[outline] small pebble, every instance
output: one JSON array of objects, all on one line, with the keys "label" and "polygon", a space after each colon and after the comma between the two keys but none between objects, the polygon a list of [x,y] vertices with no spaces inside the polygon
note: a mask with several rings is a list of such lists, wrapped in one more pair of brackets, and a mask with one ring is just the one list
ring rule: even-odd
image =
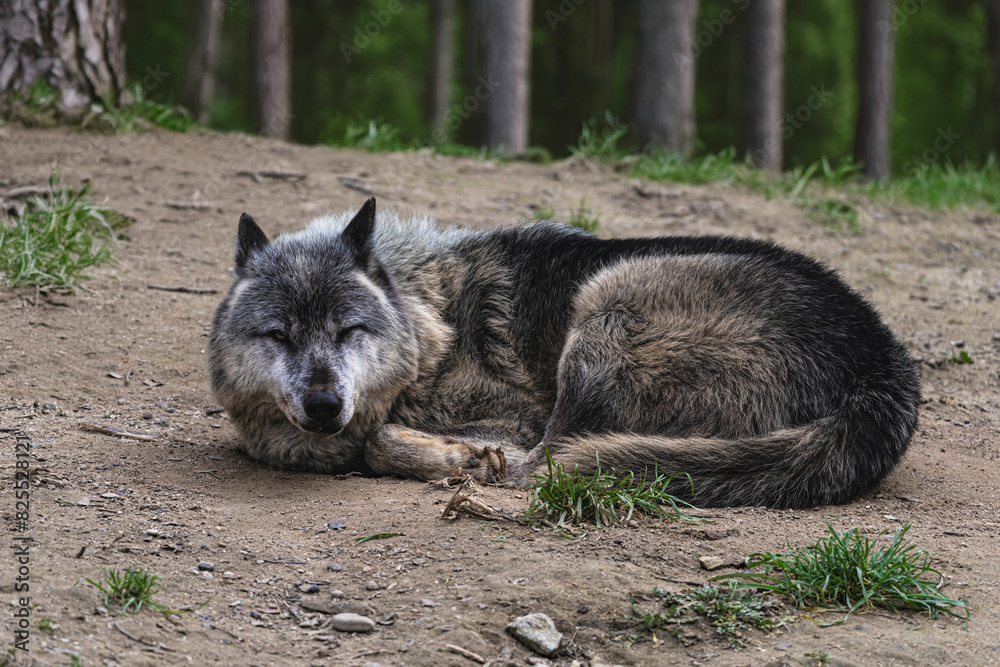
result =
[{"label": "small pebble", "polygon": [[310,594],[314,594],[318,593],[320,589],[318,585],[313,584],[304,583],[298,586],[298,590],[303,593]]},{"label": "small pebble", "polygon": [[148,411],[144,411],[140,417],[144,420],[152,420],[153,416],[152,412]]},{"label": "small pebble", "polygon": [[344,591],[337,589],[335,589],[330,593],[332,598],[343,598],[345,595]]},{"label": "small pebble", "polygon": [[57,409],[57,405],[51,402],[47,402],[43,404],[43,409],[48,410],[55,410]]},{"label": "small pebble", "polygon": [[336,630],[343,632],[371,632],[375,627],[375,622],[367,617],[357,614],[348,612],[334,615],[331,620],[331,626]]},{"label": "small pebble", "polygon": [[124,405],[126,401],[125,400],[124,398],[120,398],[116,400],[119,405]]},{"label": "small pebble", "polygon": [[198,570],[206,571],[210,572],[214,570],[214,564],[210,562],[206,561],[201,561],[197,564]]},{"label": "small pebble", "polygon": [[373,591],[379,590],[379,584],[372,579],[365,584],[365,589]]},{"label": "small pebble", "polygon": [[340,564],[334,563],[327,563],[327,570],[334,572],[339,572],[343,570],[343,568]]},{"label": "small pebble", "polygon": [[84,506],[89,506],[90,502],[89,498],[85,497],[82,497],[84,498],[80,498],[77,502],[77,505]]}]

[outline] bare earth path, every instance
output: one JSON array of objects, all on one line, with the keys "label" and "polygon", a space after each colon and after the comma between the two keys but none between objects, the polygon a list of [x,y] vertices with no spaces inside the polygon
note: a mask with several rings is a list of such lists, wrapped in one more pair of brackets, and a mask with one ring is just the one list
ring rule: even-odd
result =
[{"label": "bare earth path", "polygon": [[[862,205],[863,234],[832,233],[788,203],[720,186],[638,185],[612,168],[580,162],[505,165],[419,154],[373,155],[231,135],[154,133],[105,137],[58,130],[32,131],[0,127],[0,189],[43,184],[57,166],[71,185],[89,178],[98,200],[137,219],[116,251],[118,264],[97,272],[75,296],[0,288],[0,428],[24,428],[32,439],[30,602],[33,608],[30,651],[12,664],[69,664],[73,652],[87,665],[474,665],[469,659],[445,650],[450,643],[496,661],[505,645],[513,650],[513,664],[524,664],[529,652],[503,631],[509,620],[528,612],[546,612],[566,636],[566,650],[553,663],[652,665],[793,665],[825,652],[836,665],[983,665],[1000,663],[1000,398],[1000,217],[987,211],[933,212]],[[439,518],[450,491],[412,481],[328,477],[270,471],[242,456],[225,414],[213,414],[204,368],[206,333],[219,296],[153,291],[148,284],[224,290],[229,284],[233,238],[239,214],[248,210],[269,234],[297,229],[313,216],[359,206],[372,191],[382,207],[431,212],[441,220],[469,225],[508,224],[531,215],[533,206],[555,209],[561,219],[585,197],[608,235],[729,233],[777,240],[829,261],[874,302],[920,361],[925,400],[913,448],[880,490],[850,505],[798,511],[739,508],[720,510],[711,529],[641,520],[631,527],[583,532],[576,540],[509,522]],[[871,535],[912,522],[911,538],[932,552],[952,595],[970,598],[973,616],[967,630],[952,619],[877,612],[855,615],[843,626],[821,627],[806,617],[773,634],[746,633],[747,648],[737,651],[702,627],[681,627],[683,642],[664,632],[631,641],[637,626],[625,622],[631,593],[649,596],[654,586],[682,590],[666,579],[705,581],[696,558],[805,546],[825,533],[825,520],[840,530],[856,525]],[[103,567],[145,566],[162,577],[159,603],[195,612],[171,619],[149,610],[126,618],[101,614],[99,594],[80,579],[101,577]],[[11,432],[0,434],[0,506],[6,526],[14,525],[15,442]],[[8,531],[0,561],[3,645],[13,644],[15,564]],[[327,612],[347,601],[381,622],[370,635],[341,634],[329,628]],[[162,435],[156,442],[126,440],[79,429],[83,420]],[[525,490],[487,488],[483,499],[515,513],[526,507]],[[303,179],[251,178],[240,171],[301,171]],[[972,365],[948,362],[960,348],[972,355]],[[355,539],[377,533],[403,534],[357,544]],[[198,571],[200,560],[214,564],[211,574]]]}]

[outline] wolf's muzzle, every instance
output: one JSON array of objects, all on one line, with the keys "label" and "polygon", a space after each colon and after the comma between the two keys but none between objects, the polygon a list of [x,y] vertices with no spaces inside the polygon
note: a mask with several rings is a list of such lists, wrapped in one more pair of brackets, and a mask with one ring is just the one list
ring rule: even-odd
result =
[{"label": "wolf's muzzle", "polygon": [[307,394],[303,403],[303,408],[310,423],[304,425],[307,430],[327,434],[333,434],[341,430],[338,419],[343,409],[343,401],[335,392],[319,390]]}]

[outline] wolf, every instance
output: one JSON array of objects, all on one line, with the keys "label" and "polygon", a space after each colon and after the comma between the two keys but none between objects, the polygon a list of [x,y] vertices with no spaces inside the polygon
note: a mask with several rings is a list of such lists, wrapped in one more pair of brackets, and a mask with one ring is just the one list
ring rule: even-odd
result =
[{"label": "wolf", "polygon": [[879,485],[905,453],[916,425],[921,386],[909,353],[866,301],[819,261],[766,241],[714,236],[606,239],[550,221],[484,230],[442,227],[426,217],[377,212],[374,197],[356,212],[318,218],[304,230],[270,240],[247,213],[239,219],[233,283],[215,313],[206,357],[212,390],[233,421],[248,456],[280,469],[328,473],[356,472],[431,480],[463,472],[525,484],[551,460],[587,474],[597,469],[627,471],[647,480],[655,474],[688,473],[691,482],[675,483],[670,490],[696,506],[762,506],[796,508],[847,502]]}]

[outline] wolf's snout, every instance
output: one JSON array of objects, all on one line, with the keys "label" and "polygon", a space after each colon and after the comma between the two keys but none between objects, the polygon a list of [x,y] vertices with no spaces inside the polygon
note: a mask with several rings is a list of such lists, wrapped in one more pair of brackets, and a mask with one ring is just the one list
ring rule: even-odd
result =
[{"label": "wolf's snout", "polygon": [[303,403],[303,407],[307,417],[320,433],[334,433],[340,430],[338,419],[343,407],[343,401],[337,394],[331,391],[318,390],[308,393]]}]

